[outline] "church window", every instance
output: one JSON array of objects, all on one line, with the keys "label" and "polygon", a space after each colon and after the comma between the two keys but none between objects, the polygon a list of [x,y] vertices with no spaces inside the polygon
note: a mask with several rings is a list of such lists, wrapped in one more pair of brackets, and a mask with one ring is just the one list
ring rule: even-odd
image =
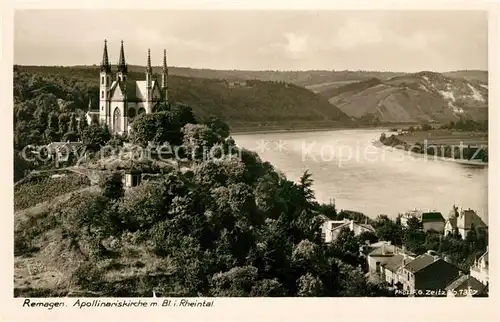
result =
[{"label": "church window", "polygon": [[102,84],[104,84],[105,80],[105,78],[106,77],[102,76],[101,81]]},{"label": "church window", "polygon": [[120,116],[121,118],[121,112],[119,108],[117,107],[116,107],[113,114],[113,131],[114,133],[118,133],[121,132],[121,121]]},{"label": "church window", "polygon": [[101,98],[104,98],[104,91],[101,91]]},{"label": "church window", "polygon": [[104,110],[104,106],[101,106],[101,110]]}]

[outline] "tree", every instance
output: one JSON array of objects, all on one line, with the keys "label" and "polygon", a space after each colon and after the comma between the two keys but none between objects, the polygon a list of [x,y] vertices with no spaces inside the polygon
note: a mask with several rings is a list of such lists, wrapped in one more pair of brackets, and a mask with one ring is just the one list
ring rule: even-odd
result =
[{"label": "tree", "polygon": [[374,223],[374,227],[379,240],[390,241],[396,245],[401,245],[403,232],[401,226],[397,225],[395,222],[390,219],[385,215],[379,215]]},{"label": "tree", "polygon": [[359,252],[359,247],[361,246],[359,243],[359,239],[355,237],[354,232],[352,231],[348,228],[346,227],[342,227],[334,243],[334,246],[338,248],[341,252],[345,253],[356,254]]},{"label": "tree", "polygon": [[186,150],[186,153],[190,156],[192,160],[200,161],[205,159],[209,156],[210,149],[216,145],[216,144],[222,142],[219,136],[211,130],[208,126],[204,125],[187,124],[182,128],[183,140],[183,145]]},{"label": "tree", "polygon": [[110,199],[119,199],[124,196],[124,192],[122,178],[121,173],[115,172],[107,176],[100,184],[102,191],[102,195]]},{"label": "tree", "polygon": [[78,129],[77,128],[77,122],[76,118],[75,113],[71,113],[70,115],[68,128],[68,132],[70,132],[77,133]]},{"label": "tree", "polygon": [[146,147],[150,141],[155,144],[162,144],[166,142],[176,145],[181,143],[181,129],[180,124],[176,116],[169,111],[156,112],[158,113],[142,114],[137,116],[132,124],[132,133],[131,138],[133,143]]},{"label": "tree", "polygon": [[410,230],[414,231],[416,230],[420,230],[423,228],[422,223],[416,216],[411,216],[407,221],[407,229]]},{"label": "tree", "polygon": [[321,296],[323,292],[323,284],[321,280],[310,273],[307,273],[299,278],[298,283],[298,290],[297,295],[301,297],[311,297]]},{"label": "tree", "polygon": [[85,130],[83,134],[82,139],[85,144],[96,145],[103,145],[110,140],[111,136],[108,129],[107,125],[92,124]]},{"label": "tree", "polygon": [[210,129],[221,137],[225,139],[229,136],[229,127],[226,123],[222,122],[219,118],[215,117],[211,117],[209,121],[206,124]]},{"label": "tree", "polygon": [[62,138],[62,141],[65,142],[73,142],[78,140],[78,136],[77,133],[73,132],[66,132]]},{"label": "tree", "polygon": [[192,110],[192,108],[186,105],[182,104],[175,104],[172,108],[172,113],[178,120],[181,129],[184,125],[189,124],[197,124],[196,118]]},{"label": "tree", "polygon": [[58,124],[59,126],[59,135],[62,136],[67,132],[68,132],[70,118],[69,118],[68,114],[62,113],[64,114],[59,114]]},{"label": "tree", "polygon": [[58,117],[56,113],[53,112],[48,115],[48,124],[46,129],[44,133],[45,139],[48,143],[52,142],[57,141],[60,139],[59,130],[59,121]]},{"label": "tree", "polygon": [[78,125],[78,135],[79,135],[82,140],[84,135],[89,126],[87,121],[84,115],[79,118]]}]

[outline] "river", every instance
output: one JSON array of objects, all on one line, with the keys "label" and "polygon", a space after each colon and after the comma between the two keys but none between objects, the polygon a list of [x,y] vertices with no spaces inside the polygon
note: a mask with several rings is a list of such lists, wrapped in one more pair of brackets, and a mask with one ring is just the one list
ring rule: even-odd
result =
[{"label": "river", "polygon": [[308,169],[314,181],[313,188],[318,201],[327,203],[333,198],[337,208],[359,211],[373,218],[380,214],[385,214],[392,218],[415,207],[425,210],[432,209],[442,212],[444,217],[448,217],[449,212],[454,204],[460,207],[474,209],[487,222],[488,215],[487,196],[488,168],[467,166],[445,161],[441,161],[412,156],[408,152],[382,147],[375,147],[372,142],[378,138],[384,129],[352,129],[327,131],[236,134],[232,136],[238,145],[257,152],[264,161],[268,161],[277,169],[283,172],[288,179],[296,181]]}]

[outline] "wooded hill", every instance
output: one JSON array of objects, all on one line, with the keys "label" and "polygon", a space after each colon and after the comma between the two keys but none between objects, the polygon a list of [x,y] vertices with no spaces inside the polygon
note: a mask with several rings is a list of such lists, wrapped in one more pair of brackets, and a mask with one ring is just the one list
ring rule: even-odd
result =
[{"label": "wooded hill", "polygon": [[[263,127],[305,125],[312,127],[316,124],[331,127],[348,125],[352,123],[351,118],[330,103],[324,98],[302,87],[289,83],[251,80],[240,83],[234,83],[228,80],[188,77],[172,75],[169,79],[169,91],[170,101],[189,105],[200,119],[205,119],[211,116],[215,116],[226,122],[233,128],[250,127]],[[14,66],[14,91],[15,103],[33,102],[37,107],[46,104],[53,104],[54,100],[59,100],[58,106],[66,108],[70,112],[77,110],[87,111],[89,98],[98,99],[98,67],[66,67]],[[135,71],[129,71],[129,78],[139,80],[144,79],[144,72]],[[44,102],[48,99],[53,103]]]}]

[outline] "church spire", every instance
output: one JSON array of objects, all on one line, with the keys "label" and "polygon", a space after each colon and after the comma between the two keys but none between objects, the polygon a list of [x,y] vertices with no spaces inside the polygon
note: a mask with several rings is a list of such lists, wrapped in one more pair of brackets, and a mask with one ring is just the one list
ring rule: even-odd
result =
[{"label": "church spire", "polygon": [[121,44],[120,53],[118,67],[118,72],[125,74],[127,73],[127,66],[125,60],[124,48],[123,44],[123,40],[122,39]]},{"label": "church spire", "polygon": [[164,101],[168,104],[167,105],[169,104],[168,95],[168,71],[166,55],[166,49],[164,49],[163,65],[162,72],[162,89]]},{"label": "church spire", "polygon": [[104,40],[104,47],[103,56],[100,68],[102,72],[110,73],[111,71],[111,67],[109,61],[107,47],[107,40]]},{"label": "church spire", "polygon": [[151,61],[150,49],[148,49],[147,65],[146,70],[147,73],[151,73],[152,72]]},{"label": "church spire", "polygon": [[168,75],[167,61],[166,54],[166,49],[164,49],[163,65],[163,73],[167,74]]}]

